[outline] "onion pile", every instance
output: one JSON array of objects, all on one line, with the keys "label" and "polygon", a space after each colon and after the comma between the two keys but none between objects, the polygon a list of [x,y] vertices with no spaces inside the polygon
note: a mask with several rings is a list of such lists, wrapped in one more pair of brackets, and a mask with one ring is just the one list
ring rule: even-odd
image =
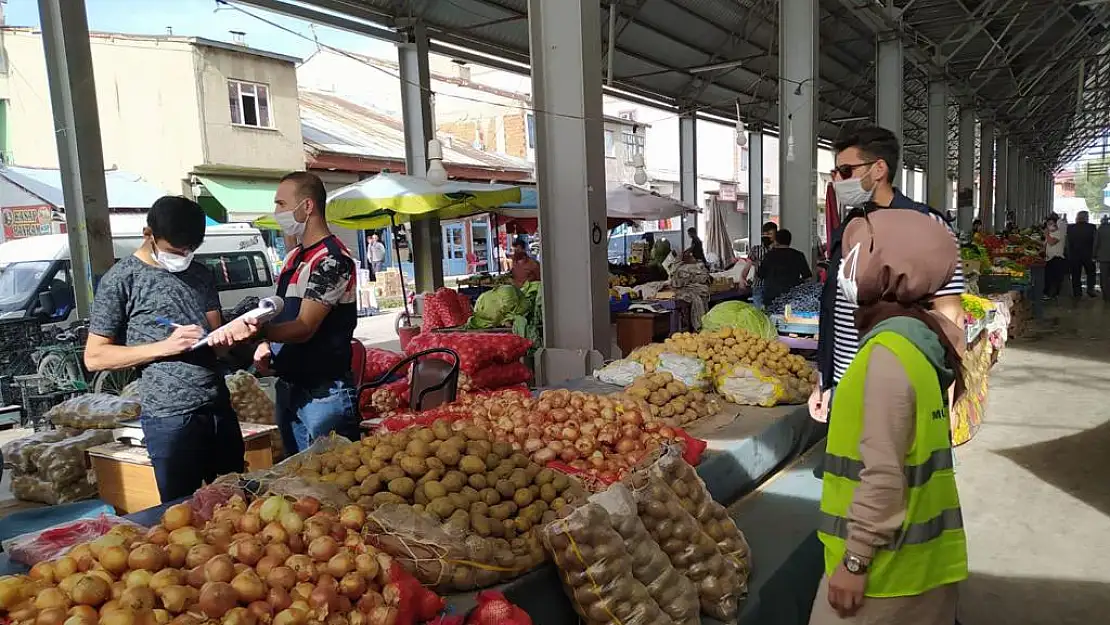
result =
[{"label": "onion pile", "polygon": [[356,505],[337,510],[308,497],[292,501],[276,496],[256,500],[249,505],[237,496],[216,508],[212,519],[200,527],[195,526],[193,511],[187,503],[168,507],[160,523],[143,535],[130,533],[121,525],[95,541],[79,545],[57,560],[40,562],[25,576],[0,577],[0,615],[6,614],[13,622],[39,625],[199,625],[211,622],[223,625],[395,625],[402,596],[417,593],[412,604],[421,621],[432,619],[444,608],[442,598],[401,579],[391,557],[364,543],[360,534],[366,513]]}]

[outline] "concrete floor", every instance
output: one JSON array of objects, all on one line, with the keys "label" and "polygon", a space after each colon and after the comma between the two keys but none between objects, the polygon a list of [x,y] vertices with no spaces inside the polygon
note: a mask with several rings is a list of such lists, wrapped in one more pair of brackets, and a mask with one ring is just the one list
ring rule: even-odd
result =
[{"label": "concrete floor", "polygon": [[1057,319],[1035,338],[1011,342],[992,374],[987,418],[975,439],[956,451],[957,472],[969,544],[971,578],[963,587],[960,602],[960,619],[963,625],[1089,624],[1109,622],[1110,586],[1110,522],[1110,411],[1107,407],[1110,378],[1110,307],[1099,300],[1067,300],[1048,308],[1048,316]]}]

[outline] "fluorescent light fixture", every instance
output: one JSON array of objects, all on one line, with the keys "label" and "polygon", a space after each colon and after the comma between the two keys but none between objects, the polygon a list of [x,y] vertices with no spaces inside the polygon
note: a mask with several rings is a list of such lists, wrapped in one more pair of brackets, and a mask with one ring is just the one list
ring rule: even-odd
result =
[{"label": "fluorescent light fixture", "polygon": [[732,69],[740,66],[745,62],[741,60],[734,60],[713,64],[689,68],[686,71],[690,73],[699,73],[710,72],[719,70]]}]

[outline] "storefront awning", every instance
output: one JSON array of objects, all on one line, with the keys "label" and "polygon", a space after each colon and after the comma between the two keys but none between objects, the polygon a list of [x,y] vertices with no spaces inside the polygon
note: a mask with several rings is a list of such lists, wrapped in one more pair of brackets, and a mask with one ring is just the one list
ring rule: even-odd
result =
[{"label": "storefront awning", "polygon": [[226,177],[222,176],[196,176],[205,188],[225,209],[228,221],[248,222],[273,213],[274,198],[278,184],[277,180]]}]

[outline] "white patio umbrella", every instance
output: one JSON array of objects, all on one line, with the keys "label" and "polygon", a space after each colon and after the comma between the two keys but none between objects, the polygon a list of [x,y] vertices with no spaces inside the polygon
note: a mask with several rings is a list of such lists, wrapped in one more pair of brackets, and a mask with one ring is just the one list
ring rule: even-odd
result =
[{"label": "white patio umbrella", "polygon": [[638,220],[660,220],[673,218],[681,215],[685,212],[700,212],[700,207],[630,184],[616,184],[608,187],[606,196],[607,208],[606,213],[608,217]]}]

